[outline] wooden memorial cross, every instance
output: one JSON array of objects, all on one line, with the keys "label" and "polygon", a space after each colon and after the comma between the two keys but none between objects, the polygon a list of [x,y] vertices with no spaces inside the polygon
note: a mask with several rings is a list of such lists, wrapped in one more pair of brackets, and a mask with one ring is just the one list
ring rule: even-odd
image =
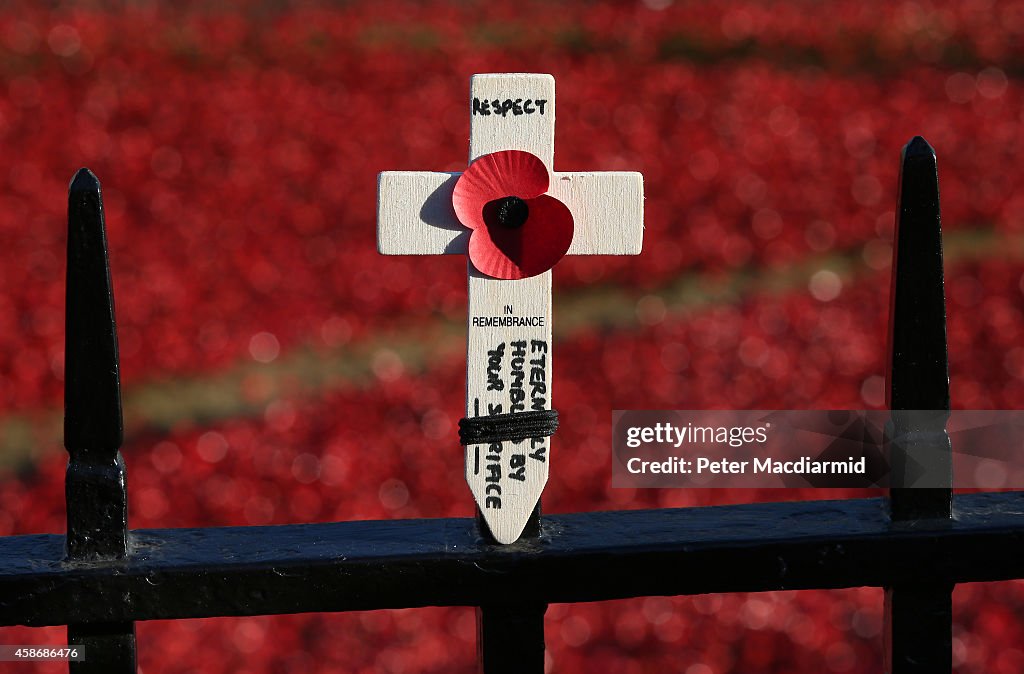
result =
[{"label": "wooden memorial cross", "polygon": [[[566,255],[639,255],[643,229],[643,177],[637,172],[552,172],[555,116],[554,77],[543,74],[485,74],[472,77],[470,101],[470,163],[490,154],[510,150],[528,152],[541,160],[549,178],[547,194],[568,207],[573,225]],[[512,280],[487,275],[468,262],[468,321],[466,399],[467,417],[551,409],[551,270]],[[471,230],[457,217],[452,196],[461,173],[388,171],[378,175],[378,251],[386,255],[472,254],[469,235],[481,236],[479,229]],[[549,437],[466,446],[466,480],[492,536],[500,543],[512,543],[520,537],[541,495],[549,474]]]}]

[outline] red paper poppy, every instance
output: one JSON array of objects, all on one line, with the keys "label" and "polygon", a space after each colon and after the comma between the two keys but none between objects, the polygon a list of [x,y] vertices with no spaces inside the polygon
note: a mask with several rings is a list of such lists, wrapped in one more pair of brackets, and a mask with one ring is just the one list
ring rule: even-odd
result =
[{"label": "red paper poppy", "polygon": [[552,268],[566,253],[573,239],[574,226],[572,214],[564,203],[546,194],[549,187],[549,173],[543,162],[533,154],[517,150],[508,150],[485,155],[474,161],[456,182],[453,194],[453,204],[456,215],[463,225],[472,230],[468,248],[470,260],[479,271],[495,278],[516,280],[538,275]]}]

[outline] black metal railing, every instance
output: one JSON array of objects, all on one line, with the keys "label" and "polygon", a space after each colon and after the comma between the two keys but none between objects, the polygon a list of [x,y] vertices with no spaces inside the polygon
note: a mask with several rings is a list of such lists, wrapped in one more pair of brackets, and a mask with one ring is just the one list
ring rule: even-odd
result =
[{"label": "black metal railing", "polygon": [[[25,535],[0,538],[0,625],[69,625],[69,643],[85,645],[86,661],[70,664],[71,672],[116,674],[135,671],[135,620],[442,606],[479,606],[479,660],[485,673],[544,671],[544,612],[549,602],[583,602],[656,595],[873,586],[886,588],[886,670],[895,674],[951,671],[951,594],[954,583],[1024,578],[1024,491],[952,496],[949,444],[941,411],[950,409],[938,187],[934,151],[919,137],[903,148],[890,322],[888,401],[894,412],[890,431],[913,438],[904,451],[939,450],[940,488],[892,490],[889,499],[857,499],[574,514],[536,517],[527,535],[511,546],[491,544],[475,519],[423,519],[252,527],[127,530],[117,346],[99,183],[87,169],[77,173],[70,190],[68,247],[65,442],[70,455],[67,477],[68,535]],[[924,420],[901,417],[898,410],[940,410]]]}]

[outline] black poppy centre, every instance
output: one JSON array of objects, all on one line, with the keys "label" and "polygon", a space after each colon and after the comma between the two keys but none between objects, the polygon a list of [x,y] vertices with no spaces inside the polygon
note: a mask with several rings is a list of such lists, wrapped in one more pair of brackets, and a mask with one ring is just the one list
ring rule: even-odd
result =
[{"label": "black poppy centre", "polygon": [[483,212],[484,220],[488,227],[498,226],[510,229],[518,229],[525,224],[529,216],[529,208],[525,200],[515,196],[508,196],[487,202],[484,207]]},{"label": "black poppy centre", "polygon": [[526,225],[529,218],[530,208],[526,201],[516,196],[508,196],[488,201],[483,208],[483,218],[493,244],[505,255],[517,265],[521,265],[528,254],[527,231]]}]

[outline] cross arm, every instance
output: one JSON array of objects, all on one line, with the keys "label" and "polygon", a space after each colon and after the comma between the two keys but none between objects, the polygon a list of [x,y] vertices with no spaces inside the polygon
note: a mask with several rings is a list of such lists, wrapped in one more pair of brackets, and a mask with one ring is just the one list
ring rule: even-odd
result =
[{"label": "cross arm", "polygon": [[643,174],[636,172],[554,172],[549,190],[550,194],[569,206],[574,218],[574,236],[567,255],[637,255],[641,252],[643,232]]},{"label": "cross arm", "polygon": [[[459,173],[400,171],[389,171],[380,173],[378,183],[378,252],[388,255],[466,254],[469,231],[458,222],[451,204],[451,198]],[[641,252],[643,231],[643,183],[641,174],[634,172],[553,172],[549,193],[568,205],[574,216],[575,234],[568,255],[636,255]]]},{"label": "cross arm", "polygon": [[377,239],[379,253],[387,255],[420,255],[465,253],[470,232],[460,224],[454,212],[451,198],[459,173],[409,171],[388,171],[378,174]]}]

